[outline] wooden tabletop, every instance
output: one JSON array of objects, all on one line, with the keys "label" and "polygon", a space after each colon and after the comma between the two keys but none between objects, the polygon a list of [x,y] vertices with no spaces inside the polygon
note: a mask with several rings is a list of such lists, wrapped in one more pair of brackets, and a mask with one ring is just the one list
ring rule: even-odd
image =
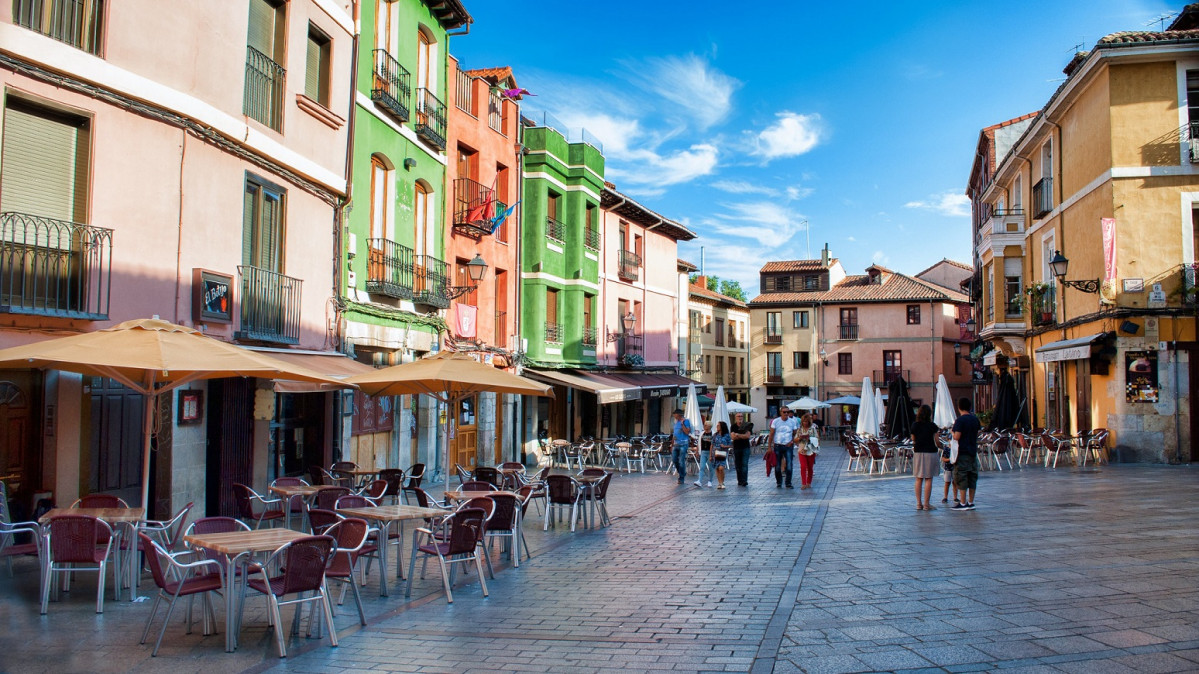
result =
[{"label": "wooden tabletop", "polygon": [[573,476],[576,481],[589,484],[596,483],[604,479],[608,474],[602,475],[579,475]]},{"label": "wooden tabletop", "polygon": [[39,523],[44,525],[49,523],[50,519],[63,515],[84,515],[94,517],[110,524],[117,523],[131,523],[143,520],[145,515],[145,509],[140,507],[130,507],[128,508],[53,508],[39,518]]},{"label": "wooden tabletop", "polygon": [[479,490],[451,490],[444,493],[445,497],[451,499],[458,501],[464,501],[480,497],[488,497],[496,495],[510,495],[520,499],[520,495],[513,492],[493,490],[489,491]]},{"label": "wooden tabletop", "polygon": [[377,521],[389,521],[412,520],[446,516],[447,511],[441,509],[404,505],[387,505],[386,506],[355,508],[340,508],[337,512],[342,515]]},{"label": "wooden tabletop", "polygon": [[384,469],[373,469],[357,468],[355,469],[331,469],[330,472],[337,473],[342,473],[359,476],[373,475]]},{"label": "wooden tabletop", "polygon": [[328,487],[321,485],[280,485],[278,486],[270,486],[268,491],[285,497],[298,496],[306,497],[311,496]]},{"label": "wooden tabletop", "polygon": [[510,475],[522,473],[526,473],[526,469],[522,468],[497,468],[496,470],[500,473],[504,475]]},{"label": "wooden tabletop", "polygon": [[273,551],[285,544],[309,534],[283,528],[246,531],[184,535],[184,541],[190,545],[211,550],[228,555],[234,555],[246,552],[266,552]]}]

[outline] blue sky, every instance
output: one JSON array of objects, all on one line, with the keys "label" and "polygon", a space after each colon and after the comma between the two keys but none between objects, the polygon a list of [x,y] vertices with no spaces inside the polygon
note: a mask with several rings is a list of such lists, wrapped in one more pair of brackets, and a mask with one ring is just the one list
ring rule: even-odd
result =
[{"label": "blue sky", "polygon": [[680,245],[679,256],[699,265],[702,245],[707,273],[740,281],[750,297],[757,293],[757,271],[765,260],[808,258],[817,257],[825,241],[849,273],[860,273],[873,262],[912,275],[944,257],[969,263],[969,205],[964,192],[980,128],[1039,109],[1064,79],[1062,70],[1077,48],[1088,49],[1102,36],[1116,31],[1160,29],[1158,18],[1185,5],[1146,0],[974,2],[767,2],[748,4],[703,1],[650,3],[614,0],[604,3],[464,0],[475,21],[468,36],[453,37],[449,47],[466,68],[510,65],[520,85],[537,95],[525,98],[525,111],[546,111],[572,128],[583,128],[603,142],[609,181],[644,204],[700,233],[699,240]]}]

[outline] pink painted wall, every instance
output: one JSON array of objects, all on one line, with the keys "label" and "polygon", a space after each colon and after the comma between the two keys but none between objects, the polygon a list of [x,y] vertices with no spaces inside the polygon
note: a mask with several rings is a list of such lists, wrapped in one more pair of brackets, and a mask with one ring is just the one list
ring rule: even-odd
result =
[{"label": "pink painted wall", "polygon": [[601,244],[600,275],[602,309],[597,321],[598,337],[597,360],[600,364],[615,365],[617,361],[617,344],[605,341],[605,330],[620,331],[619,300],[624,299],[640,303],[634,333],[644,335],[644,357],[646,366],[677,367],[678,363],[676,317],[679,311],[677,259],[677,244],[675,240],[630,221],[624,220],[629,240],[626,246],[632,251],[634,236],[642,236],[642,265],[636,283],[619,278],[620,225],[623,219],[607,211],[603,211],[603,227]]}]

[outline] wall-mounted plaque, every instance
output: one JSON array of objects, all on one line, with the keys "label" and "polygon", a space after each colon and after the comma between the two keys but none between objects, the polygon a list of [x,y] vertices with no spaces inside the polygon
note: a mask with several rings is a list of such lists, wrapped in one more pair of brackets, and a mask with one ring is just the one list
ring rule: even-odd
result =
[{"label": "wall-mounted plaque", "polygon": [[233,276],[200,269],[193,269],[193,317],[196,322],[218,322],[231,323],[233,316]]}]

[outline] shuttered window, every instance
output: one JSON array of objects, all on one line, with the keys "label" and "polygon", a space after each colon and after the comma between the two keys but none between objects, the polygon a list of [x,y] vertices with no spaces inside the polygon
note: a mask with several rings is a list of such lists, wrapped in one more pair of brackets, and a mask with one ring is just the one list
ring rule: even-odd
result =
[{"label": "shuttered window", "polygon": [[93,54],[102,56],[102,42],[104,18],[104,0],[13,0],[13,18],[14,23]]},{"label": "shuttered window", "polygon": [[284,190],[253,176],[247,177],[244,198],[242,249],[242,264],[278,273],[282,273],[282,231]]},{"label": "shuttered window", "polygon": [[310,23],[308,33],[305,79],[305,95],[327,107],[329,103],[329,81],[331,40]]},{"label": "shuttered window", "polygon": [[0,156],[0,211],[16,212],[81,223],[87,220],[87,193],[89,161],[89,121],[85,118],[60,113],[10,96],[6,101],[3,132],[3,145]]},{"label": "shuttered window", "polygon": [[283,5],[269,0],[250,0],[249,15],[248,45],[278,63],[282,62],[283,29],[284,25]]}]

